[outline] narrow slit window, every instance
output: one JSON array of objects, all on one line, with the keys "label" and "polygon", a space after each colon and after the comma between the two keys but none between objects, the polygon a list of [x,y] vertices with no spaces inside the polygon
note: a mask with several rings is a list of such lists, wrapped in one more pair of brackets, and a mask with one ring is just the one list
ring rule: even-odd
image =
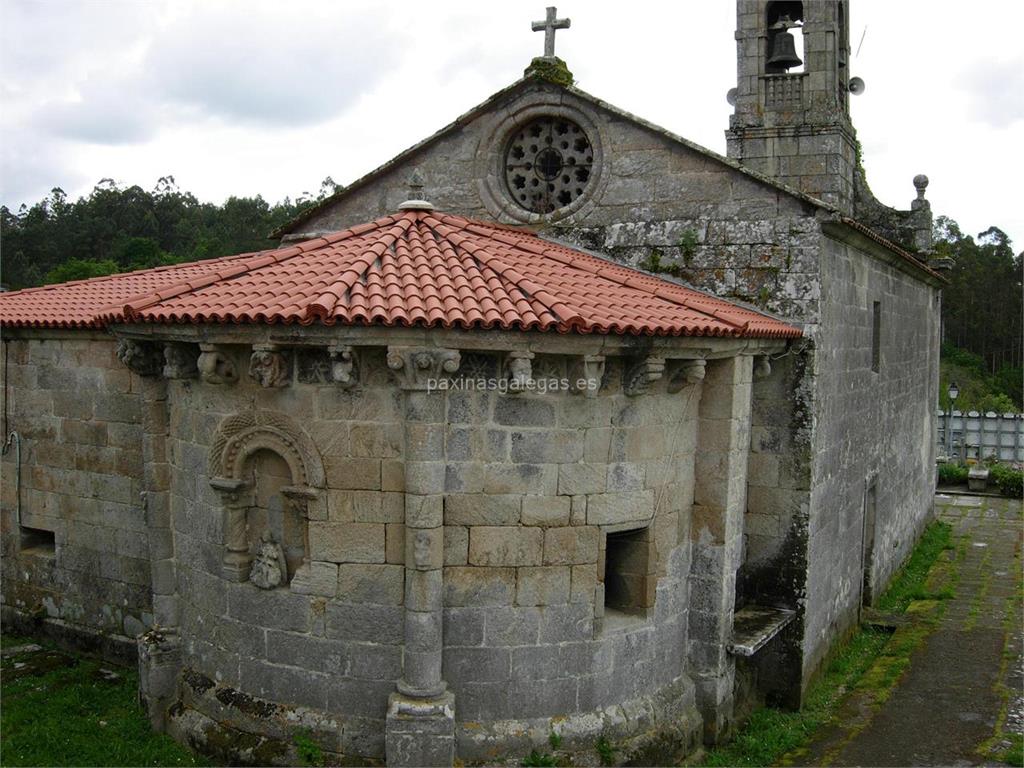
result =
[{"label": "narrow slit window", "polygon": [[878,373],[880,369],[881,345],[881,303],[877,301],[873,302],[872,319],[872,349],[871,368],[873,372]]},{"label": "narrow slit window", "polygon": [[20,549],[23,554],[27,554],[47,556],[53,556],[55,553],[55,535],[53,531],[22,526],[21,531]]},{"label": "narrow slit window", "polygon": [[653,607],[656,576],[652,572],[651,542],[650,527],[607,534],[604,581],[605,589],[605,609],[633,615],[646,615],[648,609]]}]

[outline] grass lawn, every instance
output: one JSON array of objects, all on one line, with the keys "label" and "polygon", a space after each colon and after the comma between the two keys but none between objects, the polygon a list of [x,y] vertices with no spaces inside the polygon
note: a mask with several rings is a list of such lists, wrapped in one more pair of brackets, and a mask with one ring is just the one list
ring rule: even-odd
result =
[{"label": "grass lawn", "polygon": [[0,717],[0,764],[7,766],[178,766],[206,765],[166,735],[153,733],[137,702],[137,675],[134,671],[84,656],[65,653],[40,641],[4,636],[1,641],[4,648],[31,642],[44,646],[45,650],[3,658],[2,666],[2,707]]},{"label": "grass lawn", "polygon": [[[859,685],[894,686],[913,648],[885,648],[892,634],[880,629],[864,627],[854,633],[847,642],[833,657],[825,672],[811,688],[800,711],[785,711],[764,707],[754,712],[746,724],[729,743],[708,752],[701,764],[707,766],[768,766],[776,763],[786,754],[805,745],[814,733],[834,717],[844,696]],[[951,549],[951,526],[937,521],[927,528],[909,560],[877,603],[886,612],[904,612],[912,600],[933,597],[925,591],[925,583],[929,570],[945,549]],[[882,652],[893,659],[883,667],[893,673],[884,675],[884,680],[860,680]]]}]

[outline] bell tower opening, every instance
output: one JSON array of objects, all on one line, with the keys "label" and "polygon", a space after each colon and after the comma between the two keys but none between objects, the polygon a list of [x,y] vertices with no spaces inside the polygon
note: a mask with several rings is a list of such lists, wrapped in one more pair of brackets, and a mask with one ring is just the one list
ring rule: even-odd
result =
[{"label": "bell tower opening", "polygon": [[840,208],[846,215],[853,215],[857,148],[856,136],[847,111],[850,82],[848,36],[848,0],[737,0],[737,86],[729,101],[735,105],[727,134],[727,156],[754,170]]},{"label": "bell tower opening", "polygon": [[802,28],[803,22],[803,3],[796,0],[781,0],[777,2],[769,2],[766,7],[766,26],[768,33],[764,71],[767,74],[798,74],[804,71],[803,63],[804,41]]}]

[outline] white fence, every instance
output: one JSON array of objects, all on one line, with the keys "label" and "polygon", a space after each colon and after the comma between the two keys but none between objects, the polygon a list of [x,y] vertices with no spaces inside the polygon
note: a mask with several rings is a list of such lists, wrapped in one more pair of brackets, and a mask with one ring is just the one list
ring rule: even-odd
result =
[{"label": "white fence", "polygon": [[938,454],[963,458],[987,458],[994,455],[1001,461],[1014,462],[1024,462],[1024,414],[999,414],[992,412],[982,413],[971,411],[965,413],[955,410],[951,414],[939,409],[938,414]]}]

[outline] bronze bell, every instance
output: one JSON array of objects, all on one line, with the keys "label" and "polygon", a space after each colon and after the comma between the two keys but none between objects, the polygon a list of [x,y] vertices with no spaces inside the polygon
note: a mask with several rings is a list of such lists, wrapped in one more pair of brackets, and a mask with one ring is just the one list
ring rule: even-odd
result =
[{"label": "bronze bell", "polygon": [[802,60],[796,55],[795,40],[787,28],[781,28],[771,37],[772,45],[772,52],[767,62],[769,66],[781,68],[785,70],[802,64]]}]

